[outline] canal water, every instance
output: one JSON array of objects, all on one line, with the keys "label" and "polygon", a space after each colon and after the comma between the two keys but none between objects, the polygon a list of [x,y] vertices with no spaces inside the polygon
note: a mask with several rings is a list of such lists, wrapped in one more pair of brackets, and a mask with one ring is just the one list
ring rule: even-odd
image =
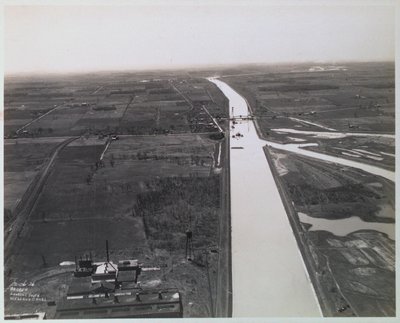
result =
[{"label": "canal water", "polygon": [[347,159],[325,154],[309,150],[303,149],[301,147],[314,146],[318,146],[318,143],[292,144],[281,144],[273,142],[267,141],[262,141],[271,147],[284,150],[289,151],[306,156],[322,160],[339,164],[345,166],[347,166],[363,170],[369,173],[383,177],[389,180],[394,182],[395,176],[395,172],[390,171],[382,168],[367,164]]},{"label": "canal water", "polygon": [[321,230],[330,232],[338,236],[345,236],[351,233],[361,230],[369,230],[378,231],[387,234],[390,239],[395,240],[395,227],[394,223],[368,222],[364,221],[360,218],[355,216],[343,219],[331,219],[317,218],[309,216],[304,213],[300,212],[298,213],[300,221],[304,223],[311,224],[309,231],[316,231]]},{"label": "canal water", "polygon": [[[230,133],[236,137],[231,139],[231,149],[230,154],[232,246],[233,317],[257,317],[273,316],[277,317],[304,316],[315,317],[321,316],[319,305],[299,250],[283,204],[263,150],[266,142],[258,137],[252,120],[243,120],[233,126]],[[230,116],[248,116],[247,104],[243,98],[224,82],[214,78],[208,79],[217,85],[230,101]]]}]

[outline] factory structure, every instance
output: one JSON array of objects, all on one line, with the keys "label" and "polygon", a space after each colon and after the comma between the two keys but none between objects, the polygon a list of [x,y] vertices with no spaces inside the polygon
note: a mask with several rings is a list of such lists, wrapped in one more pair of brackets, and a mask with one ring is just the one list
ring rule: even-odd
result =
[{"label": "factory structure", "polygon": [[118,318],[183,318],[183,311],[181,295],[177,289],[141,289],[137,279],[143,270],[142,265],[135,259],[121,260],[116,263],[109,260],[108,241],[106,241],[106,261],[100,262],[95,262],[90,255],[75,261],[74,277],[66,296],[61,302],[57,304],[55,319],[73,319]]}]

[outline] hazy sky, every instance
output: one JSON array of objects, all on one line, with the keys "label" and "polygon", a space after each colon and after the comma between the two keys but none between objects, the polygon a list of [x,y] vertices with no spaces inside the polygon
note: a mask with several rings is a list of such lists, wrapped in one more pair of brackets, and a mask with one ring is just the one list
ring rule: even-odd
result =
[{"label": "hazy sky", "polygon": [[196,5],[192,1],[191,5],[125,6],[5,6],[5,73],[28,72],[90,71],[94,70],[127,69],[213,64],[313,61],[372,60],[395,60],[394,36],[395,14],[393,6],[276,6],[255,4],[241,5]]}]

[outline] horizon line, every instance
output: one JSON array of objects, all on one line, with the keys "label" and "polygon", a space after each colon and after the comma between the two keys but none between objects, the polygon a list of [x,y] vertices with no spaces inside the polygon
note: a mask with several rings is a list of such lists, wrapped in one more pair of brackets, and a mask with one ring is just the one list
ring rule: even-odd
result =
[{"label": "horizon line", "polygon": [[67,75],[65,74],[74,75],[94,74],[107,73],[119,73],[123,72],[130,73],[140,72],[171,71],[178,71],[190,69],[201,70],[212,68],[226,68],[250,66],[286,66],[291,65],[324,64],[343,64],[366,63],[395,63],[397,60],[383,59],[377,59],[375,60],[332,60],[316,61],[312,60],[308,61],[298,61],[266,62],[233,63],[199,64],[190,65],[190,64],[171,66],[166,67],[160,66],[150,66],[142,68],[138,67],[129,67],[125,68],[121,67],[99,69],[77,70],[73,70],[33,71],[3,72],[4,78],[9,77],[24,76],[59,75]]}]

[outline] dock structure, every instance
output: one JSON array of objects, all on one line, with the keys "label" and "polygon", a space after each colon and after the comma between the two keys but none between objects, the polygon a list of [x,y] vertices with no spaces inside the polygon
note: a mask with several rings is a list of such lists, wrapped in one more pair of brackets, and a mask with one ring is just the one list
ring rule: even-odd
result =
[{"label": "dock structure", "polygon": [[251,115],[248,115],[244,116],[238,116],[230,117],[229,120],[232,121],[241,121],[250,120],[254,120],[254,117]]}]

